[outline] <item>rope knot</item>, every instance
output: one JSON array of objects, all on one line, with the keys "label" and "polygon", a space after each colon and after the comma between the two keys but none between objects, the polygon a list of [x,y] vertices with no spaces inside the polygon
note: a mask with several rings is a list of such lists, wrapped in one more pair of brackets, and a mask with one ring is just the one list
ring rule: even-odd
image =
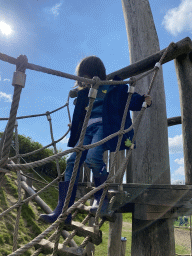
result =
[{"label": "rope knot", "polygon": [[131,86],[133,86],[133,88],[136,84],[137,80],[135,76],[133,76],[129,79],[130,85]]},{"label": "rope knot", "polygon": [[50,112],[48,111],[46,112],[47,120],[50,121],[51,119]]},{"label": "rope knot", "polygon": [[94,89],[98,89],[101,83],[101,81],[99,77],[95,76],[94,75],[93,79],[95,82],[93,86]]},{"label": "rope knot", "polygon": [[77,146],[75,147],[75,151],[78,153],[85,150],[84,146],[83,145],[81,146]]}]

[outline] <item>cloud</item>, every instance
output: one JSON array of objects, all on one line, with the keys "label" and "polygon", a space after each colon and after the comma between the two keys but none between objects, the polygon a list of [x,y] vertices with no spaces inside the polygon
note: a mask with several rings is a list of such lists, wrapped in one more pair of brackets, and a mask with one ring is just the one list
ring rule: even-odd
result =
[{"label": "cloud", "polygon": [[66,137],[60,141],[62,144],[67,144],[69,139],[70,138],[66,138]]},{"label": "cloud", "polygon": [[6,78],[2,80],[5,82],[7,81],[10,82],[10,81],[11,80]]},{"label": "cloud", "polygon": [[180,166],[175,172],[175,174],[184,175],[182,176],[186,175],[184,173],[184,166]]},{"label": "cloud", "polygon": [[169,150],[170,154],[181,153],[183,152],[183,148],[182,135],[176,135],[175,137],[171,138],[169,138]]},{"label": "cloud", "polygon": [[169,9],[164,17],[162,24],[164,25],[165,29],[173,35],[175,36],[184,31],[191,31],[192,33],[192,1],[190,0],[182,0],[179,6],[171,9]]},{"label": "cloud", "polygon": [[6,102],[12,102],[12,95],[11,94],[7,94],[3,92],[0,92],[0,101],[2,99]]},{"label": "cloud", "polygon": [[48,8],[48,12],[52,14],[56,17],[60,14],[59,13],[61,7],[63,3],[61,2],[54,5],[54,6],[49,9]]},{"label": "cloud", "polygon": [[175,162],[179,165],[184,165],[184,158],[179,158],[181,159],[175,159],[174,162]]},{"label": "cloud", "polygon": [[176,185],[184,185],[185,183],[185,181],[183,180],[173,180],[172,179],[171,184]]}]

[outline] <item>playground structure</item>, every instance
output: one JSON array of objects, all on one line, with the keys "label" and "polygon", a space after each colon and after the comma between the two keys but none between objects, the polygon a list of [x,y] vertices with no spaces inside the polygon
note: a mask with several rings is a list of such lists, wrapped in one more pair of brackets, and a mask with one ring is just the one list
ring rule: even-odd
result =
[{"label": "playground structure", "polygon": [[[191,100],[192,96],[191,81],[191,76],[192,66],[191,62],[192,42],[188,37],[174,44],[173,43],[167,48],[133,64],[123,69],[117,71],[107,76],[108,80],[112,79],[116,74],[122,79],[132,78],[127,81],[100,81],[96,78],[92,80],[78,77],[27,63],[27,59],[24,55],[16,59],[0,53],[0,59],[16,65],[16,71],[13,78],[14,92],[13,100],[9,118],[4,135],[1,141],[1,158],[0,162],[1,180],[4,174],[10,170],[16,171],[18,175],[18,191],[21,191],[21,174],[20,169],[24,172],[29,168],[41,165],[47,162],[72,152],[76,151],[79,159],[82,151],[96,145],[82,146],[83,136],[94,99],[94,93],[98,86],[103,83],[115,84],[128,83],[130,95],[127,102],[126,108],[128,109],[131,95],[134,91],[135,83],[147,75],[154,73],[148,91],[150,93],[155,78],[162,64],[175,59],[175,63],[179,86],[181,101],[182,118],[170,118],[167,122],[169,126],[182,122],[183,129],[185,169],[185,181],[186,185],[152,184],[136,184],[132,183],[131,171],[126,168],[133,148],[133,145],[127,153],[118,153],[118,145],[116,152],[110,156],[110,174],[108,180],[98,188],[94,189],[90,186],[89,172],[85,167],[83,171],[85,172],[79,184],[78,195],[80,199],[73,206],[68,209],[67,204],[64,207],[62,215],[52,226],[27,245],[17,250],[15,243],[12,255],[20,255],[30,247],[38,244],[41,247],[32,255],[38,255],[45,250],[53,251],[53,255],[85,255],[84,248],[89,241],[98,245],[102,241],[99,229],[103,223],[103,219],[99,222],[99,209],[95,217],[95,225],[91,229],[83,225],[89,220],[90,216],[88,207],[83,206],[84,202],[100,189],[104,187],[104,192],[100,204],[102,206],[102,200],[107,192],[111,198],[108,221],[115,221],[113,213],[132,212],[134,217],[133,222],[134,228],[138,230],[147,229],[155,223],[159,226],[159,231],[157,231],[157,239],[162,242],[162,226],[167,221],[181,215],[190,215],[192,206],[191,202],[192,192],[191,157],[190,153],[192,145],[191,141]],[[10,162],[9,153],[15,122],[20,117],[16,117],[21,92],[25,82],[25,69],[34,70],[67,78],[91,83],[93,87],[90,93],[90,100],[89,109],[86,116],[79,145],[72,149],[57,154],[56,145],[51,132],[52,140],[52,144],[55,150],[55,155],[46,159],[34,163],[22,164]],[[85,212],[88,214],[82,224],[74,223],[69,227],[64,227],[69,230],[74,230],[71,234],[65,241],[63,246],[58,245],[58,240],[61,234],[63,228],[62,223],[70,212],[75,211]],[[163,249],[158,254],[158,245],[154,245],[155,250],[152,251],[151,255],[174,255],[173,244],[165,244],[160,243]],[[15,208],[20,209],[24,203],[34,198],[43,191],[42,190],[26,199],[22,200],[20,195],[17,203],[6,211],[0,214],[0,217],[4,216],[10,211]],[[67,247],[67,245],[74,235],[86,236],[80,247]],[[135,132],[135,136],[137,135],[138,127],[146,107],[145,104],[133,125]],[[128,132],[124,131],[123,120],[120,131],[106,140],[118,135],[120,143],[123,132]],[[47,240],[43,240],[44,235],[57,228],[57,231]],[[19,210],[14,237],[14,241],[16,242],[19,214]],[[74,169],[72,180],[76,177],[78,163],[76,163]],[[126,180],[127,184],[122,184],[124,171],[127,170]],[[62,175],[58,169],[58,178],[44,188],[56,182]],[[51,126],[50,112],[46,114],[52,131]],[[139,255],[134,248],[131,255]],[[21,157],[17,148],[16,158]],[[114,248],[114,254],[109,255],[118,255]],[[164,226],[165,233],[169,229]],[[73,180],[70,186],[73,189]],[[125,108],[124,119],[126,116],[126,110]],[[135,138],[134,136],[132,143],[134,143]],[[139,223],[137,226],[135,219]],[[51,242],[55,239],[55,244]],[[162,254],[162,251],[167,253]]]},{"label": "playground structure", "polygon": [[[191,186],[187,185],[182,186],[170,185],[162,185],[122,184],[122,171],[126,168],[129,156],[126,157],[122,168],[122,165],[115,175],[111,174],[107,183],[100,186],[100,188],[114,189],[109,194],[112,198],[110,206],[110,212],[134,212],[134,218],[142,220],[153,220],[169,218],[174,218],[183,214],[191,214],[191,205],[190,200],[192,196]],[[141,74],[144,70],[146,73],[128,81],[123,81],[118,83],[130,83],[130,94],[133,93],[133,83],[152,72],[157,73],[160,65],[155,63],[159,63],[157,60],[161,59],[162,64],[165,63],[175,57],[185,54],[192,50],[192,44],[190,38],[185,38],[185,39],[175,44],[171,44],[168,48],[136,64],[139,68]],[[61,156],[78,149],[81,154],[81,150],[85,150],[85,148],[78,145],[77,147],[55,155],[49,159],[46,159],[35,163],[23,164],[16,164],[12,163],[4,164],[6,157],[8,162],[14,159],[9,159],[3,154],[4,150],[2,150],[2,156],[1,163],[7,168],[11,170],[17,171],[19,178],[22,174],[17,169],[24,171],[29,168],[34,167]],[[90,181],[86,175],[84,175],[85,182],[79,183],[79,197],[83,197],[79,202],[79,206],[77,209],[82,212],[87,212],[89,211],[88,207],[83,206],[80,204],[91,196],[97,189],[92,190],[90,186],[87,189],[87,181],[90,185]],[[79,227],[82,231],[76,231],[77,234],[87,236],[87,241],[91,241],[98,245],[101,241],[101,237],[98,232],[97,228],[100,226],[99,223],[91,230],[86,230],[86,228]],[[22,204],[21,197],[17,204],[0,214],[2,216],[6,214],[15,207],[21,207]],[[112,78],[112,76],[118,74],[121,78],[125,73],[125,69],[117,71],[113,74],[108,75],[108,77]],[[5,148],[8,131],[8,124],[0,145],[4,144]],[[83,255],[81,250],[74,249],[69,255]],[[20,252],[23,252],[27,247],[23,249],[21,248],[15,251],[12,255],[21,255]],[[14,59],[4,55],[0,55],[1,59],[5,59],[9,62]],[[45,241],[41,242],[42,238],[37,242],[47,249],[48,245]],[[15,91],[21,88],[20,80],[17,80],[15,87]],[[121,181],[117,184],[112,182],[116,178],[121,174]],[[78,229],[79,224],[75,223],[74,225],[67,229]],[[24,201],[22,202],[26,202],[30,200],[40,193],[40,191]],[[173,125],[175,120],[174,118],[168,120],[168,125]],[[128,67],[130,74],[135,67],[135,66],[135,64]],[[51,128],[51,122],[50,113],[46,113],[49,122]],[[52,226],[56,227],[62,219],[60,217],[60,221],[56,221]],[[50,185],[61,177],[58,168],[58,178],[51,183]],[[22,60],[27,58],[20,56],[15,62],[22,59]],[[109,220],[113,221],[113,216],[109,214]],[[16,159],[23,155],[19,155],[17,149]],[[27,64],[28,67],[34,68],[33,64]],[[2,167],[1,171],[7,172],[8,170]],[[115,163],[113,159],[112,168],[110,169],[114,169]],[[15,125],[16,115],[13,124],[13,129]],[[21,74],[21,71],[16,71],[16,74]],[[118,84],[115,82],[109,81],[107,82]],[[152,87],[148,88],[150,93]],[[122,133],[119,131],[119,138]],[[150,63],[152,58],[154,63]],[[54,140],[51,145],[55,145]],[[61,254],[63,249],[59,249]],[[155,76],[154,74],[152,81],[154,80]],[[12,105],[15,105],[14,99]],[[143,111],[145,110],[146,106],[144,106]],[[53,70],[49,72],[55,73]],[[68,106],[67,102],[64,106]],[[88,193],[88,195],[86,191],[92,191]],[[75,79],[79,79],[76,76]],[[91,82],[95,82],[93,79]],[[22,117],[18,117],[19,120]],[[148,67],[146,71],[146,66]],[[106,81],[102,83],[107,83]],[[52,129],[50,129],[52,134]],[[85,167],[85,172],[87,171]]]}]

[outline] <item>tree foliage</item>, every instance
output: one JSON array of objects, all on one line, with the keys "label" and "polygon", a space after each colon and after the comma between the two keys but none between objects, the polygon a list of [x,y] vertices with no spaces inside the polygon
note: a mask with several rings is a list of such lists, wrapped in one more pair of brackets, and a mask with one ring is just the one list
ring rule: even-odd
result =
[{"label": "tree foliage", "polygon": [[[19,145],[19,154],[23,154],[34,151],[43,147],[39,142],[37,142],[33,141],[30,137],[27,137],[23,135],[18,135]],[[21,157],[20,162],[25,164],[25,160],[27,163],[43,159],[50,156],[54,155],[54,153],[53,148],[46,148],[34,154],[24,157],[24,161]],[[34,168],[37,172],[42,173],[54,178],[57,177],[57,172],[56,161],[52,161],[42,166]],[[66,165],[66,161],[65,157],[63,157],[59,160],[59,164],[61,172],[65,171]],[[13,134],[13,142],[10,151],[10,157],[12,157],[16,155],[15,148],[15,134]],[[0,137],[2,137],[2,133],[0,133]]]}]

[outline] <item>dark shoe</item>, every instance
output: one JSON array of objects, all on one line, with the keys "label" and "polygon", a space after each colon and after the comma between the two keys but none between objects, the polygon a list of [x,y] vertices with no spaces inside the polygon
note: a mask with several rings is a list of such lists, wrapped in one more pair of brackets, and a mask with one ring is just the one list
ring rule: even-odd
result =
[{"label": "dark shoe", "polygon": [[[70,181],[64,181],[63,182],[59,182],[59,197],[57,206],[53,212],[49,214],[41,214],[39,219],[47,223],[51,223],[55,222],[61,213],[63,208],[64,204],[68,189]],[[74,185],[70,201],[68,207],[72,206],[75,200],[77,188],[77,185]],[[65,224],[71,224],[71,215],[70,213],[67,217],[66,221],[65,219]]]}]

